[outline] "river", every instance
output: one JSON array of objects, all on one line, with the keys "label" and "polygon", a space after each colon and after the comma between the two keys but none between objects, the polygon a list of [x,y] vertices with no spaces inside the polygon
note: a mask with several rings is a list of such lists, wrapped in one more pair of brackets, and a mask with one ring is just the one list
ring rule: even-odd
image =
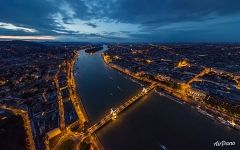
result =
[{"label": "river", "polygon": [[[99,138],[106,150],[160,150],[165,148],[172,150],[204,150],[213,149],[213,143],[219,141],[236,142],[235,146],[224,147],[230,149],[237,149],[240,145],[240,133],[232,128],[224,126],[215,121],[210,120],[198,112],[188,105],[179,103],[163,96],[159,96],[156,92],[152,92],[143,98],[120,115],[118,119],[106,125],[97,132]],[[92,55],[88,54],[81,50],[75,65],[75,76],[78,93],[81,96],[83,104],[92,123],[96,122],[102,118],[105,114],[110,112],[110,109],[119,105],[128,98],[134,95],[137,91],[143,88],[137,83],[129,79],[124,75],[112,69],[105,65],[101,57],[101,51]],[[105,45],[104,50],[107,49]]]}]

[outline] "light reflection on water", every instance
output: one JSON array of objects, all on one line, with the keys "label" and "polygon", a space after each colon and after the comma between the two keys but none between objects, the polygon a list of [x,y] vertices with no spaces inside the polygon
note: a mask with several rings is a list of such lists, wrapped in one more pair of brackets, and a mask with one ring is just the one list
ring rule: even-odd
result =
[{"label": "light reflection on water", "polygon": [[[182,105],[165,97],[160,96],[153,92],[133,105],[127,110],[122,113],[116,121],[110,123],[97,132],[97,134],[107,150],[142,150],[163,149],[162,146],[163,145],[172,150],[184,150],[188,149],[201,150],[213,149],[213,143],[218,140],[235,141],[240,145],[240,133],[228,127],[224,127],[218,123],[208,119],[200,114],[190,107],[186,105]],[[128,98],[142,88],[139,84],[133,82],[114,70],[113,70],[103,63],[100,53],[93,55],[89,55],[81,51],[80,57],[76,64],[75,68],[79,68],[77,75],[75,76],[79,93],[81,95],[83,103],[90,118],[91,122],[95,122],[101,119],[104,115],[110,111],[110,108],[118,106]],[[118,90],[120,86],[122,90]]]}]

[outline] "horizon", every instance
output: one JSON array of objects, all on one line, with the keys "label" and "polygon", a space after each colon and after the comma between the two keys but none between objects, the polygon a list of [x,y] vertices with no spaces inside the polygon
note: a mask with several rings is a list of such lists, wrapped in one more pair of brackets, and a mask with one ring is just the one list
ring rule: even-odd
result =
[{"label": "horizon", "polygon": [[220,43],[224,42],[235,43],[239,43],[240,33],[237,32],[240,25],[240,2],[236,0],[232,0],[227,2],[223,1],[208,0],[196,1],[186,0],[182,1],[172,0],[154,0],[150,1],[142,0],[133,0],[129,1],[125,0],[120,1],[118,0],[103,0],[99,1],[95,0],[90,1],[82,0],[72,0],[68,1],[62,0],[42,0],[44,1],[35,0],[20,2],[16,0],[10,1],[0,1],[0,8],[2,12],[0,15],[0,40],[21,40],[44,41],[79,42],[106,42],[123,43],[127,42],[132,43],[136,43],[144,42],[149,43],[153,42],[170,43],[189,43],[193,42],[208,43]]},{"label": "horizon", "polygon": [[194,44],[192,45],[197,44],[240,44],[240,42],[150,42],[152,41],[148,42],[137,42],[139,41],[131,42],[127,42],[129,41],[123,42],[113,42],[107,41],[109,42],[93,41],[95,42],[91,41],[52,41],[48,40],[50,41],[38,40],[26,40],[12,39],[8,39],[6,40],[0,39],[0,42],[10,42],[19,41],[26,42],[43,43],[88,43],[93,44],[97,43],[108,44],[184,44],[182,45],[187,44]]}]

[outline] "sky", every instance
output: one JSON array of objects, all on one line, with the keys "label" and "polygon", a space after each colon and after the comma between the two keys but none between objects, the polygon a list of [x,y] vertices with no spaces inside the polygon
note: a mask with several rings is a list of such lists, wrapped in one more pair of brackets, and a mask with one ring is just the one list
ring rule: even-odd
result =
[{"label": "sky", "polygon": [[0,0],[0,40],[10,40],[14,39],[27,40],[60,41],[70,41],[79,42],[83,41],[94,42],[240,42],[240,0]]}]

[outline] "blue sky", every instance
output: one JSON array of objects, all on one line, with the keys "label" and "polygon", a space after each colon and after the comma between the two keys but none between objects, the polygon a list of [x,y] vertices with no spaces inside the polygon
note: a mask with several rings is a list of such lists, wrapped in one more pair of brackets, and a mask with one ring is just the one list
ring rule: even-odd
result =
[{"label": "blue sky", "polygon": [[0,0],[0,40],[12,39],[70,41],[88,41],[93,42],[97,41],[110,42],[240,42],[240,0],[148,0]]}]

